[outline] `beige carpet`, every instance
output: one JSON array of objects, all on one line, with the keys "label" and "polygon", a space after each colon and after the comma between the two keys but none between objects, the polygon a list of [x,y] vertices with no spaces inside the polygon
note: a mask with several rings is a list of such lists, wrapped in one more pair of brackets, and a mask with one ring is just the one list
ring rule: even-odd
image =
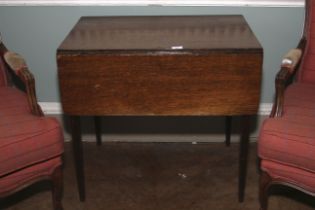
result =
[{"label": "beige carpet", "polygon": [[[175,143],[105,143],[99,148],[93,143],[84,143],[87,198],[84,203],[79,202],[77,191],[70,144],[66,143],[64,174],[64,188],[63,203],[65,210],[96,210],[100,209],[109,210],[237,210],[259,210],[258,199],[258,174],[256,152],[256,144],[252,144],[249,165],[245,201],[238,204],[237,197],[238,155],[238,144],[233,144],[228,148],[222,143],[205,143],[201,144]],[[41,210],[52,209],[49,187],[48,183],[40,183],[8,198],[1,200],[0,209],[21,210]],[[293,190],[278,188],[269,199],[269,210],[306,210],[315,209],[315,199]]]}]

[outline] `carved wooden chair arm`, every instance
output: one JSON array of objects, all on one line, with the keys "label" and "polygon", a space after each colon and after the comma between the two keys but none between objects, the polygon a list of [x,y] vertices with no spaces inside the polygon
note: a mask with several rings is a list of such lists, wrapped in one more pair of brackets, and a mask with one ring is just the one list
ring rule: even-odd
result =
[{"label": "carved wooden chair arm", "polygon": [[275,100],[272,111],[270,115],[270,117],[281,117],[283,113],[284,95],[286,87],[290,84],[292,80],[294,75],[295,75],[301,61],[305,47],[306,43],[306,41],[304,37],[300,42],[297,48],[289,50],[289,51],[283,58],[281,64],[281,68],[279,72],[277,73],[275,81],[275,85],[276,93]]},{"label": "carved wooden chair arm", "polygon": [[302,50],[297,48],[295,49],[291,49],[283,58],[281,63],[281,67],[284,68],[288,69],[291,73],[292,72],[296,69],[296,67],[300,60],[301,59],[302,51]]},{"label": "carved wooden chair arm", "polygon": [[32,113],[36,115],[40,116],[44,115],[40,107],[37,102],[35,88],[35,82],[34,78],[32,74],[29,70],[25,61],[19,54],[13,52],[7,51],[3,54],[3,56],[5,61],[10,68],[21,80],[24,84],[26,89],[27,97],[28,102]]}]

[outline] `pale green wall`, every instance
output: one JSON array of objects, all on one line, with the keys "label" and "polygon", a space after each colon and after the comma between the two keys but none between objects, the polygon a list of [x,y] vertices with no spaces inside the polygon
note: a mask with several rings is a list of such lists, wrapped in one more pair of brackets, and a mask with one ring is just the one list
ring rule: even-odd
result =
[{"label": "pale green wall", "polygon": [[37,86],[37,93],[40,102],[59,102],[56,62],[56,49],[80,16],[95,15],[111,16],[128,15],[200,15],[223,14],[243,14],[253,30],[262,45],[264,49],[264,65],[262,93],[261,102],[266,104],[272,102],[274,91],[274,77],[278,69],[281,56],[290,48],[295,47],[300,37],[304,15],[304,8],[257,8],[235,7],[172,7],[150,6],[148,7],[0,7],[0,30],[7,47],[23,55],[26,59],[36,78]]}]

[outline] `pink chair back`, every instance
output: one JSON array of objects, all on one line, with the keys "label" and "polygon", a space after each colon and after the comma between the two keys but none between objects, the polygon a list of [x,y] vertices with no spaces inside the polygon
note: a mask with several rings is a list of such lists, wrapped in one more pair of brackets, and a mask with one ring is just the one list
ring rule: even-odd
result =
[{"label": "pink chair back", "polygon": [[305,24],[304,35],[306,36],[307,42],[304,61],[301,65],[301,70],[299,76],[299,81],[309,83],[315,83],[315,0],[308,0],[310,1],[306,1],[306,20]]}]

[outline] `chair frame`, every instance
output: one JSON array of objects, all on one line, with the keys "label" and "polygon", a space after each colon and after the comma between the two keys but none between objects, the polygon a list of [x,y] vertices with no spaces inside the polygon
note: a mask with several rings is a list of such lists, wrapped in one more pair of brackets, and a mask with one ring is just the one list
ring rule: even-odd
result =
[{"label": "chair frame", "polygon": [[[19,72],[12,69],[4,62],[3,57],[8,50],[4,44],[3,44],[0,35],[0,56],[3,61],[6,75],[8,80],[9,86],[14,86],[14,82],[11,77],[10,79],[9,72],[11,72],[14,74],[24,83],[25,87],[25,91],[27,96],[28,104],[33,115],[40,117],[44,116],[43,112],[37,102],[36,94],[35,89],[35,80],[33,74],[29,70],[27,66],[22,69],[19,69]],[[40,181],[46,180],[51,181],[52,185],[51,190],[52,188],[52,201],[54,210],[63,210],[61,201],[62,197],[63,179],[63,173],[62,166],[57,166],[52,172],[49,176],[45,175],[35,177],[26,184],[20,186],[10,191],[0,193],[0,198],[6,197],[15,193],[36,183]],[[9,175],[14,173],[14,172],[0,177],[0,179],[5,179],[5,177]]]},{"label": "chair frame", "polygon": [[[302,53],[296,62],[297,65],[293,67],[283,65],[276,75],[275,84],[275,90],[276,92],[275,97],[275,101],[271,113],[269,117],[272,118],[280,118],[283,116],[284,96],[285,91],[288,86],[293,83],[300,69],[300,64],[304,58],[308,39],[308,33],[310,26],[310,18],[309,18],[311,10],[311,0],[305,0],[305,14],[304,27],[303,34],[296,49],[300,49]],[[292,188],[296,189],[307,194],[315,197],[315,193],[309,191],[298,186],[293,183],[285,182],[279,179],[271,177],[267,172],[261,170],[259,189],[259,194],[260,210],[267,210],[268,206],[268,193],[271,186],[276,185],[283,185]]]}]

